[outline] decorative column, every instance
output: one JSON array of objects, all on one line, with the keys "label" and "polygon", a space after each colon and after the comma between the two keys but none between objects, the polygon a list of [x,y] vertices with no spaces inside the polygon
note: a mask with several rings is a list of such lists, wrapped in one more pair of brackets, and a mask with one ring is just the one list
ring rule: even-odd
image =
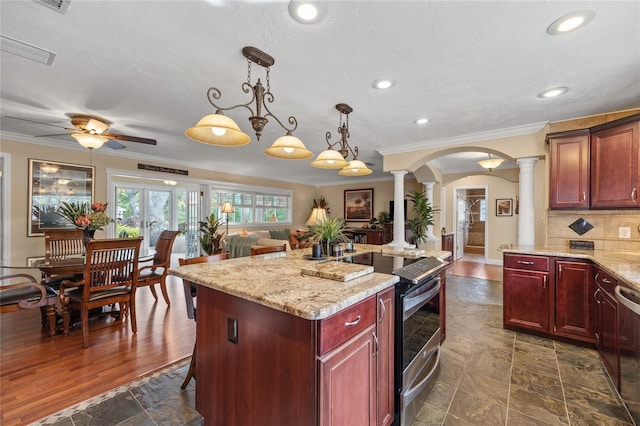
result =
[{"label": "decorative column", "polygon": [[[427,246],[427,250],[435,250],[436,248],[437,239],[433,232],[434,225],[427,225],[427,238],[426,242]],[[435,182],[423,182],[424,187],[424,191],[427,198],[427,203],[433,210],[433,203],[434,195],[433,197],[434,190],[433,192]]]},{"label": "decorative column", "polygon": [[393,226],[393,231],[394,237],[392,242],[387,245],[397,248],[412,248],[416,246],[410,244],[405,241],[405,229],[404,219],[405,215],[404,208],[404,177],[408,172],[405,170],[390,171],[394,176],[394,210],[393,215],[394,219]]},{"label": "decorative column", "polygon": [[528,157],[526,158],[517,159],[517,163],[519,167],[519,204],[518,227],[518,246],[521,248],[533,248],[535,244],[535,221],[534,198],[534,167],[539,158],[535,157]]}]

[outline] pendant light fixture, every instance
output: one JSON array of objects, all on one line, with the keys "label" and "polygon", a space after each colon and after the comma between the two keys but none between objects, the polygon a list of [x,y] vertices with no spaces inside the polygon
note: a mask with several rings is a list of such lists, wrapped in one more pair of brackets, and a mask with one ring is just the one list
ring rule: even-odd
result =
[{"label": "pendant light fixture", "polygon": [[[297,119],[293,116],[288,117],[288,122],[291,128],[286,127],[269,109],[268,104],[274,102],[274,97],[270,89],[270,68],[275,62],[271,56],[254,47],[243,47],[242,52],[248,62],[247,81],[242,84],[242,90],[246,93],[252,93],[252,98],[246,103],[224,108],[216,105],[215,101],[221,98],[221,91],[214,87],[208,89],[207,96],[209,103],[216,108],[216,112],[204,117],[194,126],[185,131],[186,136],[197,142],[218,146],[241,146],[250,143],[250,136],[243,132],[232,119],[223,115],[223,111],[227,111],[242,107],[246,108],[250,113],[249,119],[259,142],[263,130],[270,118],[274,119],[287,133],[283,136],[277,139],[271,147],[265,150],[265,154],[275,158],[288,159],[304,159],[309,158],[314,154],[306,148],[300,139],[291,134],[297,127]],[[266,89],[259,78],[252,87],[251,78],[251,68],[252,62],[266,69]]]},{"label": "pendant light fixture", "polygon": [[[320,153],[316,159],[310,163],[311,165],[318,168],[331,169],[342,169],[337,173],[344,176],[363,176],[373,173],[362,161],[357,160],[358,150],[357,146],[352,149],[348,142],[350,136],[348,119],[350,114],[353,110],[348,104],[340,103],[335,106],[340,113],[338,132],[341,136],[340,140],[333,143],[330,142],[331,134],[329,131],[326,132],[325,139],[329,147],[328,149]],[[349,162],[348,157],[350,153],[354,158]],[[335,150],[333,148],[339,144],[339,149]]]},{"label": "pendant light fixture", "polygon": [[505,159],[495,157],[494,158],[490,152],[487,159],[485,159],[478,161],[478,164],[482,167],[491,171],[495,168],[496,168],[500,165],[501,165],[504,160]]}]

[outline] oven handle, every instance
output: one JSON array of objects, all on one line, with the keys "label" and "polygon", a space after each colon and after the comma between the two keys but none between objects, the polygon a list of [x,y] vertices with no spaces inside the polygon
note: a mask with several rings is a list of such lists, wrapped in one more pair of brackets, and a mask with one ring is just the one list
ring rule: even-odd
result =
[{"label": "oven handle", "polygon": [[626,293],[633,297],[640,299],[640,294],[632,290],[624,288],[624,289],[619,285],[615,287],[615,295],[617,300],[630,310],[636,314],[640,316],[640,304],[633,301],[623,293]]},{"label": "oven handle", "polygon": [[403,397],[405,401],[412,401],[418,393],[422,391],[423,388],[432,376],[439,365],[440,361],[441,352],[441,348],[438,346],[436,355],[436,359],[431,369],[420,382],[408,389],[406,393],[403,392]]},{"label": "oven handle", "polygon": [[[439,276],[428,282],[430,283],[424,285],[409,297],[404,297],[402,302],[403,308],[403,321],[410,317],[414,313],[418,310],[431,298],[440,291],[441,285],[441,280]],[[430,285],[435,282],[435,285]]]}]

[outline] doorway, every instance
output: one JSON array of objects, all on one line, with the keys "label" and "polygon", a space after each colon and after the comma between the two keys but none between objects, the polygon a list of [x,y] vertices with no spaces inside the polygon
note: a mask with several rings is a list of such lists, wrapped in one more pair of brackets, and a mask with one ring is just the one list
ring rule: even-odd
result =
[{"label": "doorway", "polygon": [[484,261],[486,251],[487,235],[486,237],[487,221],[487,187],[470,187],[468,188],[456,188],[455,220],[456,224],[456,232],[455,239],[456,243],[455,258],[460,259],[467,257],[471,259],[481,259]]}]

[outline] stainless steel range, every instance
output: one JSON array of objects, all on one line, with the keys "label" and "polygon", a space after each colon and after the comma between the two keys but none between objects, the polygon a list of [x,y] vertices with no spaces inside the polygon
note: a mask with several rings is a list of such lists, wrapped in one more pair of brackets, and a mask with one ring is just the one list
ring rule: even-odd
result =
[{"label": "stainless steel range", "polygon": [[440,355],[441,325],[444,321],[444,312],[442,308],[445,295],[440,273],[449,263],[434,257],[412,259],[394,256],[387,256],[380,253],[366,253],[345,258],[346,262],[370,265],[374,266],[374,271],[398,275],[401,279],[396,285],[395,339],[395,425],[412,425],[423,402],[433,385],[439,366]]}]

